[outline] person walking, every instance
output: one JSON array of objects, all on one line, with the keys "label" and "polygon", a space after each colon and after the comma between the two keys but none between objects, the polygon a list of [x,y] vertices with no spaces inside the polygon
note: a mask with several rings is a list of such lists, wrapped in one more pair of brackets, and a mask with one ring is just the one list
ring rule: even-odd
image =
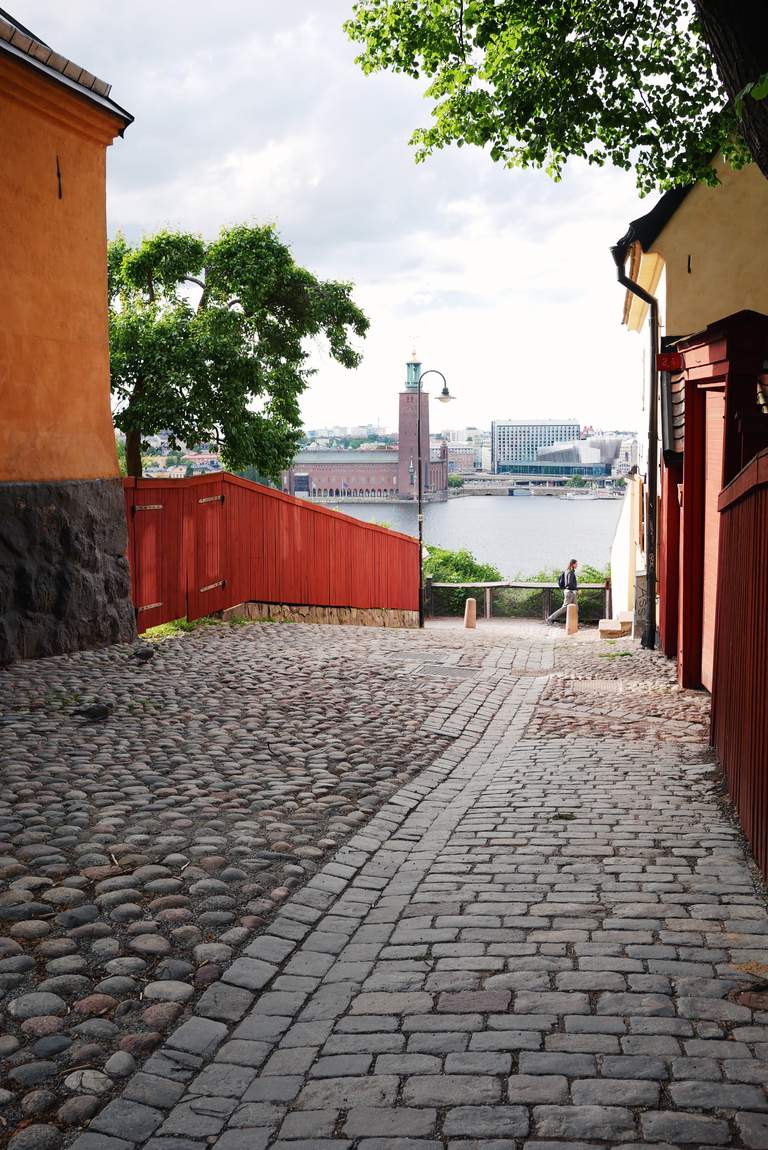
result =
[{"label": "person walking", "polygon": [[566,616],[568,605],[576,602],[576,595],[578,587],[576,574],[577,560],[571,559],[566,569],[560,576],[558,582],[559,587],[564,591],[564,601],[561,607],[548,616],[546,620],[547,625],[551,625],[562,616]]}]

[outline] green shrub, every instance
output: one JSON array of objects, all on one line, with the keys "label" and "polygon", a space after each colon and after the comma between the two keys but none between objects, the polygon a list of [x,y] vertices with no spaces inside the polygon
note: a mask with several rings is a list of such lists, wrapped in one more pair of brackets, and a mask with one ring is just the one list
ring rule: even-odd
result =
[{"label": "green shrub", "polygon": [[[435,582],[478,582],[501,581],[503,577],[493,565],[479,562],[472,553],[465,549],[454,551],[427,545],[428,557],[424,563],[425,578],[430,575]],[[484,595],[482,589],[474,593],[470,590],[461,590],[453,591],[437,588],[433,593],[434,615],[463,615],[466,598],[476,597],[479,617],[483,613]]]},{"label": "green shrub", "polygon": [[[424,564],[425,577],[430,574],[435,582],[500,582],[503,578],[497,568],[490,564],[481,563],[467,550],[452,551],[429,546],[429,557]],[[547,590],[532,588],[497,588],[492,591],[492,613],[494,617],[511,618],[543,618]],[[450,591],[449,589],[433,589],[433,609],[435,615],[462,615],[466,598],[473,597],[477,600],[478,617],[484,616],[484,589]],[[579,615],[582,622],[595,622],[604,616],[604,592],[600,589],[580,591],[578,597]],[[533,575],[517,573],[512,581],[542,583],[556,583],[561,572],[556,569],[548,569]],[[604,583],[608,573],[587,564],[579,567],[577,574],[579,583]],[[550,591],[550,611],[557,609],[563,603],[563,592],[555,588]]]}]

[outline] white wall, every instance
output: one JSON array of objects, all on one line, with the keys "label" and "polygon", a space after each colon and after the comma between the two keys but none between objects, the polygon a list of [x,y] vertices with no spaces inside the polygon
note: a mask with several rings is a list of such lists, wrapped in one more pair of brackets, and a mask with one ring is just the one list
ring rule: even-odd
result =
[{"label": "white wall", "polygon": [[635,541],[635,524],[637,519],[640,485],[630,480],[627,486],[620,515],[611,549],[611,559],[612,615],[617,619],[620,613],[634,610],[635,574],[644,569],[643,557]]}]

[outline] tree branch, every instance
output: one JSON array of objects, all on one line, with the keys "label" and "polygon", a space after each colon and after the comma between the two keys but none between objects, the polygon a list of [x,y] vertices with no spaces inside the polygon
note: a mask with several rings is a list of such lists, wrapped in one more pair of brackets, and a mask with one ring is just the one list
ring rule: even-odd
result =
[{"label": "tree branch", "polygon": [[464,7],[464,0],[459,0],[458,36],[461,52],[462,59],[466,61],[466,49],[463,31]]}]

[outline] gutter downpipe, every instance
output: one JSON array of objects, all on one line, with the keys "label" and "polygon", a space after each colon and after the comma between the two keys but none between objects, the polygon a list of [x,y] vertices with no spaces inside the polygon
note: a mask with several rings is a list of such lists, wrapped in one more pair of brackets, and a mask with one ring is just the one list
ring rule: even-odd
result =
[{"label": "gutter downpipe", "polygon": [[642,646],[651,650],[655,648],[657,623],[656,614],[656,556],[658,488],[658,382],[657,359],[659,332],[659,307],[657,299],[628,276],[625,269],[625,260],[630,243],[623,241],[610,249],[616,266],[618,282],[630,292],[648,304],[650,309],[650,354],[648,449],[648,469],[647,480],[648,502],[645,537],[647,586],[646,615]]}]

